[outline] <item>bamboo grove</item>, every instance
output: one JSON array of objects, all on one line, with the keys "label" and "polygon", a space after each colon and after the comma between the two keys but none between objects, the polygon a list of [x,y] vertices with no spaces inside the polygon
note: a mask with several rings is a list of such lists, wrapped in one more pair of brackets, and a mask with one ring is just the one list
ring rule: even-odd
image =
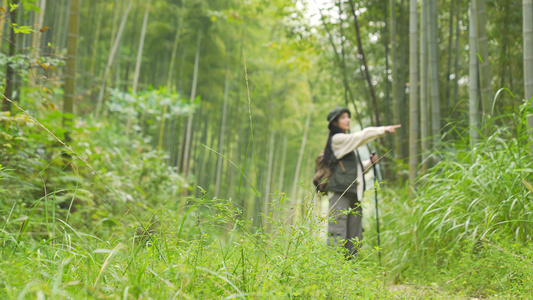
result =
[{"label": "bamboo grove", "polygon": [[[486,126],[488,118],[518,110],[532,95],[532,44],[531,1],[505,0],[455,0],[323,1],[276,0],[272,1],[196,0],[2,0],[1,39],[2,86],[4,95],[36,116],[62,110],[62,125],[56,130],[66,142],[77,140],[71,129],[84,119],[103,122],[120,122],[119,135],[141,136],[155,148],[165,153],[168,165],[186,178],[183,192],[235,199],[251,219],[266,211],[273,194],[285,192],[293,201],[290,205],[309,201],[314,158],[324,146],[327,133],[325,115],[332,106],[348,106],[361,127],[399,123],[405,127],[392,139],[370,146],[383,154],[392,148],[392,153],[385,157],[387,179],[400,181],[416,178],[439,159],[438,150],[462,134],[468,133],[472,142],[492,129]],[[3,110],[18,113],[8,100],[4,99]]]}]

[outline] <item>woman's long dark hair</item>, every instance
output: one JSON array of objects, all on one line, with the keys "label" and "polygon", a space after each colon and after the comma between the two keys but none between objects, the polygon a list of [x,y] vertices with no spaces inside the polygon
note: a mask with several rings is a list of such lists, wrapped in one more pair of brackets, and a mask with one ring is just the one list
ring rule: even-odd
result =
[{"label": "woman's long dark hair", "polygon": [[338,120],[338,117],[328,124],[329,132],[328,139],[324,150],[323,161],[325,163],[328,165],[332,164],[331,163],[331,159],[333,155],[332,146],[331,147],[332,141],[332,137],[336,134],[340,133],[344,133],[345,132],[338,127],[333,124],[334,122]]}]

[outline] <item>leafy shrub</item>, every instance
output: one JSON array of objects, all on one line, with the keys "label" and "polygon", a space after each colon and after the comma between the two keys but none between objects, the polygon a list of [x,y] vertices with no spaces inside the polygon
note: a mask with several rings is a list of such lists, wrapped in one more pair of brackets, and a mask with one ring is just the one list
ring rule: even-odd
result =
[{"label": "leafy shrub", "polygon": [[[414,195],[410,198],[408,188],[389,194],[383,218],[387,229],[384,233],[386,259],[396,279],[408,278],[415,281],[419,278],[431,279],[446,286],[464,289],[473,295],[503,293],[524,293],[533,289],[533,281],[515,279],[533,270],[533,266],[526,260],[530,253],[527,247],[532,238],[533,221],[532,206],[533,159],[530,149],[530,140],[526,131],[522,131],[520,126],[497,127],[491,135],[471,147],[468,140],[462,140],[439,153],[441,158],[435,166],[417,179],[412,188]],[[526,251],[527,255],[520,255],[521,251]],[[457,275],[462,278],[454,280]],[[524,122],[523,118],[516,123]]]},{"label": "leafy shrub", "polygon": [[[78,222],[85,222],[77,215],[72,217],[68,223],[63,220],[54,223],[49,220],[41,223],[55,233],[52,238],[45,238],[38,244],[27,238],[22,238],[18,244],[11,242],[7,244],[2,267],[10,261],[19,261],[12,265],[12,272],[2,274],[2,288],[0,294],[10,298],[26,295],[77,298],[86,295],[93,297],[133,297],[168,298],[173,297],[196,298],[293,298],[297,299],[324,298],[328,299],[383,296],[388,294],[379,281],[368,275],[364,269],[354,270],[358,265],[358,261],[346,261],[341,253],[325,245],[317,235],[320,222],[312,217],[311,210],[299,221],[290,226],[285,222],[268,218],[272,229],[271,233],[251,229],[251,222],[243,219],[242,211],[227,200],[200,198],[191,198],[188,207],[176,210],[169,204],[162,205],[155,210],[152,216],[158,216],[158,221],[147,225],[145,230],[121,226],[122,220],[116,220],[121,216],[111,214],[105,217],[116,219],[108,225],[96,223],[88,228],[94,234],[88,234],[76,229]],[[282,193],[274,209],[281,215],[279,204],[284,199]],[[30,259],[19,260],[24,256]]]}]

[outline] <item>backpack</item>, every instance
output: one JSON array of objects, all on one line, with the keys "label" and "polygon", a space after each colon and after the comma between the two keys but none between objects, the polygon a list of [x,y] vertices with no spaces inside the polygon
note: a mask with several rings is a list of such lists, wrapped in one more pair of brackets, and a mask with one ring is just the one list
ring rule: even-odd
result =
[{"label": "backpack", "polygon": [[317,193],[322,194],[328,191],[329,180],[331,176],[332,172],[329,165],[324,162],[323,159],[324,154],[323,152],[317,156],[315,160],[315,173],[313,183],[316,189]]}]

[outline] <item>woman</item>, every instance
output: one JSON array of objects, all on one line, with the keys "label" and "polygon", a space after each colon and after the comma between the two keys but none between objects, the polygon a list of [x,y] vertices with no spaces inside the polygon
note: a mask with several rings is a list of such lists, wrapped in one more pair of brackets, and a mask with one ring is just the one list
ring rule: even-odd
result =
[{"label": "woman", "polygon": [[333,213],[333,220],[328,223],[329,245],[339,244],[344,246],[352,256],[356,256],[358,247],[353,243],[362,241],[362,208],[360,204],[364,191],[363,172],[378,160],[373,154],[369,160],[361,161],[356,149],[361,146],[379,137],[384,136],[387,132],[392,133],[402,125],[396,125],[376,127],[369,127],[354,133],[348,133],[350,128],[350,111],[346,108],[336,107],[329,112],[327,119],[329,123],[328,127],[330,131],[327,143],[324,152],[324,162],[330,165],[332,173],[329,183],[329,192],[334,192],[330,199],[329,211]]}]

